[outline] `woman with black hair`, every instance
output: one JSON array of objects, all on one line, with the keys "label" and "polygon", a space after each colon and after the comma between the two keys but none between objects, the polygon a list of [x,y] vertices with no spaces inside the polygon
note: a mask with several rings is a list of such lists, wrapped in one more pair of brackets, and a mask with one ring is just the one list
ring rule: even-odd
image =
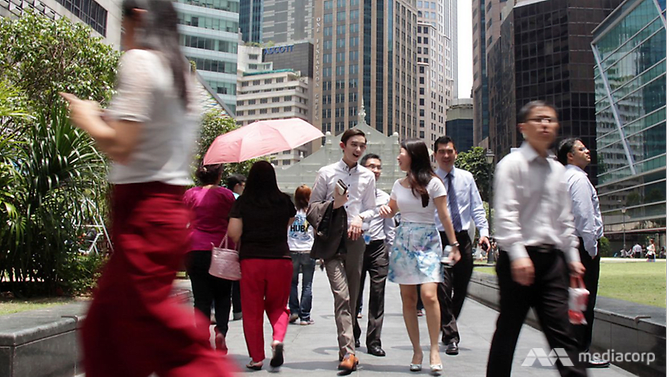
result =
[{"label": "woman with black hair", "polygon": [[[440,359],[438,339],[440,330],[440,311],[437,296],[437,284],[443,280],[440,260],[442,249],[439,234],[434,224],[434,215],[436,210],[450,241],[452,246],[457,245],[456,238],[447,207],[446,190],[441,180],[433,173],[427,147],[422,140],[412,139],[402,142],[398,160],[400,169],[407,172],[407,176],[394,182],[389,204],[380,208],[380,214],[385,217],[392,217],[398,210],[403,214],[389,257],[389,280],[400,284],[404,320],[414,352],[410,367],[410,371],[420,371],[422,367],[423,354],[421,350],[416,306],[418,297],[416,285],[420,285],[420,295],[426,311],[426,318],[430,340],[430,363],[431,373],[438,374],[443,370]],[[461,258],[457,248],[453,247],[452,257],[455,262]]]},{"label": "woman with black hair", "polygon": [[271,368],[277,368],[283,364],[283,342],[289,321],[289,310],[286,308],[290,293],[293,268],[287,241],[287,230],[296,215],[296,210],[289,196],[281,192],[278,187],[274,167],[267,161],[258,161],[251,167],[243,194],[236,201],[230,213],[228,235],[240,245],[239,252],[242,275],[240,283],[243,317],[243,328],[249,354],[251,361],[245,366],[250,369],[258,370],[262,368],[265,357],[263,334],[263,314],[266,312],[273,330],[273,340],[271,344],[273,351],[273,356],[270,362]]},{"label": "woman with black hair", "polygon": [[[212,303],[215,309],[216,326],[215,347],[226,355],[228,351],[225,340],[228,329],[228,325],[231,302],[230,294],[232,285],[232,281],[216,277],[209,274],[212,245],[220,245],[227,231],[229,213],[235,201],[232,190],[219,186],[222,176],[222,164],[200,166],[196,172],[196,177],[200,182],[202,186],[191,188],[184,194],[184,201],[193,213],[190,224],[191,234],[191,251],[187,254],[185,264],[191,282],[196,314],[196,326],[209,335],[209,328]],[[228,248],[234,249],[235,245],[232,240],[228,240]]]},{"label": "woman with black hair", "polygon": [[182,200],[186,186],[191,184],[190,165],[200,110],[196,108],[191,89],[194,78],[180,49],[177,28],[178,16],[169,0],[124,0],[122,6],[122,47],[125,51],[119,65],[115,95],[104,114],[96,102],[82,100],[71,94],[61,94],[69,102],[71,123],[90,134],[98,146],[112,161],[108,179],[112,185],[111,209],[113,253],[99,281],[82,329],[84,364],[87,377],[149,376],[153,373],[162,376],[228,376],[233,368],[210,347],[207,336],[195,328],[193,312],[185,309],[171,295],[173,281],[188,249],[188,210]]}]

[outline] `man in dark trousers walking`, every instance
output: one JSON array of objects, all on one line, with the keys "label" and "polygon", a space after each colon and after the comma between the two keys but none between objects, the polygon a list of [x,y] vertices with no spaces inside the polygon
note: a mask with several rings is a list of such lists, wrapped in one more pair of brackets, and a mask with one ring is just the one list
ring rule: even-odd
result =
[{"label": "man in dark trousers walking", "polygon": [[[597,193],[584,170],[591,161],[590,152],[579,138],[569,138],[560,142],[558,150],[558,159],[566,168],[565,175],[572,204],[572,209],[575,225],[575,234],[579,240],[579,251],[581,262],[585,268],[583,279],[585,284],[585,288],[590,292],[587,308],[584,313],[587,324],[574,326],[581,352],[588,352],[591,344],[594,315],[594,309],[596,301],[600,268],[599,240],[603,235],[603,225]],[[587,367],[609,367],[609,362],[591,355]]]},{"label": "man in dark trousers walking", "polygon": [[565,176],[565,168],[549,154],[549,149],[555,140],[559,127],[557,112],[554,107],[542,101],[532,101],[522,107],[517,118],[519,129],[525,140],[521,147],[504,157],[497,166],[494,187],[496,195],[494,199],[496,238],[501,251],[496,267],[500,292],[500,313],[491,345],[487,367],[487,377],[510,376],[514,354],[520,331],[530,307],[534,307],[542,329],[553,352],[559,356],[555,363],[562,377],[586,377],[586,370],[578,359],[579,346],[571,330],[568,315],[568,299],[569,273],[580,277],[585,270],[579,259],[577,238],[574,234],[574,224]]},{"label": "man in dark trousers walking", "polygon": [[[486,250],[490,247],[489,237],[489,227],[481,198],[473,176],[470,172],[453,167],[458,155],[453,141],[449,136],[444,136],[437,139],[434,144],[434,153],[438,166],[436,173],[446,186],[450,214],[459,245],[461,258],[453,267],[445,266],[443,273],[444,281],[438,285],[438,297],[440,305],[442,342],[446,345],[445,353],[449,355],[457,355],[459,351],[460,336],[457,325],[457,320],[462,308],[473,271],[472,248],[472,241],[468,233],[472,221],[479,230],[480,236],[478,244]],[[447,237],[436,212],[435,220],[443,245],[448,245]]]}]

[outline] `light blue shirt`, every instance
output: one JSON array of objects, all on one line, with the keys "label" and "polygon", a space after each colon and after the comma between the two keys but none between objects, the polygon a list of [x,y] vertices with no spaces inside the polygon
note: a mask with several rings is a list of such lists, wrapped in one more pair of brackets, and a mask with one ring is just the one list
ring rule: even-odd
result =
[{"label": "light blue shirt", "polygon": [[[481,197],[472,174],[466,170],[460,169],[454,167],[449,174],[453,174],[453,179],[452,184],[455,190],[457,203],[462,225],[462,230],[469,230],[471,221],[474,221],[475,225],[478,229],[481,237],[489,237],[489,226]],[[448,173],[439,168],[435,172],[442,181],[448,191],[448,183],[446,178]],[[435,215],[435,224],[439,231],[445,231],[436,210]]]},{"label": "light blue shirt", "polygon": [[565,176],[567,181],[568,188],[572,202],[572,212],[574,217],[575,227],[575,234],[583,239],[585,249],[591,257],[597,256],[598,250],[598,241],[603,235],[603,225],[597,193],[595,189],[589,180],[586,173],[580,168],[574,165],[568,164],[566,168]]}]

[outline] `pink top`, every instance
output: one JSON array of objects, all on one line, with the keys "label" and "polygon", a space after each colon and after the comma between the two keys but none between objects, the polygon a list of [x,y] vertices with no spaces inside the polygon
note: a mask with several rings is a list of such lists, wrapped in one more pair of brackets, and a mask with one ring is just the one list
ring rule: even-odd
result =
[{"label": "pink top", "polygon": [[[235,198],[232,191],[226,188],[220,187],[215,187],[207,189],[202,187],[195,187],[186,191],[184,195],[184,201],[192,212],[191,217],[190,228],[192,232],[191,237],[191,245],[190,250],[211,250],[213,244],[218,246],[226,233],[228,225],[229,212],[235,202]],[[234,242],[229,239],[228,244],[229,249],[235,247]]]}]

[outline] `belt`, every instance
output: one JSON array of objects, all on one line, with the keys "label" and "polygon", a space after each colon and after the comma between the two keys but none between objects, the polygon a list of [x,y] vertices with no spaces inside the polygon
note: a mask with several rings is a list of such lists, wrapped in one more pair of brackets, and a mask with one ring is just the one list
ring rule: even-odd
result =
[{"label": "belt", "polygon": [[527,251],[532,252],[538,252],[549,253],[558,251],[555,245],[549,244],[541,244],[543,245],[533,246],[526,246]]},{"label": "belt", "polygon": [[469,234],[468,230],[462,230],[458,232],[454,232],[458,235],[466,234],[470,235]]}]

